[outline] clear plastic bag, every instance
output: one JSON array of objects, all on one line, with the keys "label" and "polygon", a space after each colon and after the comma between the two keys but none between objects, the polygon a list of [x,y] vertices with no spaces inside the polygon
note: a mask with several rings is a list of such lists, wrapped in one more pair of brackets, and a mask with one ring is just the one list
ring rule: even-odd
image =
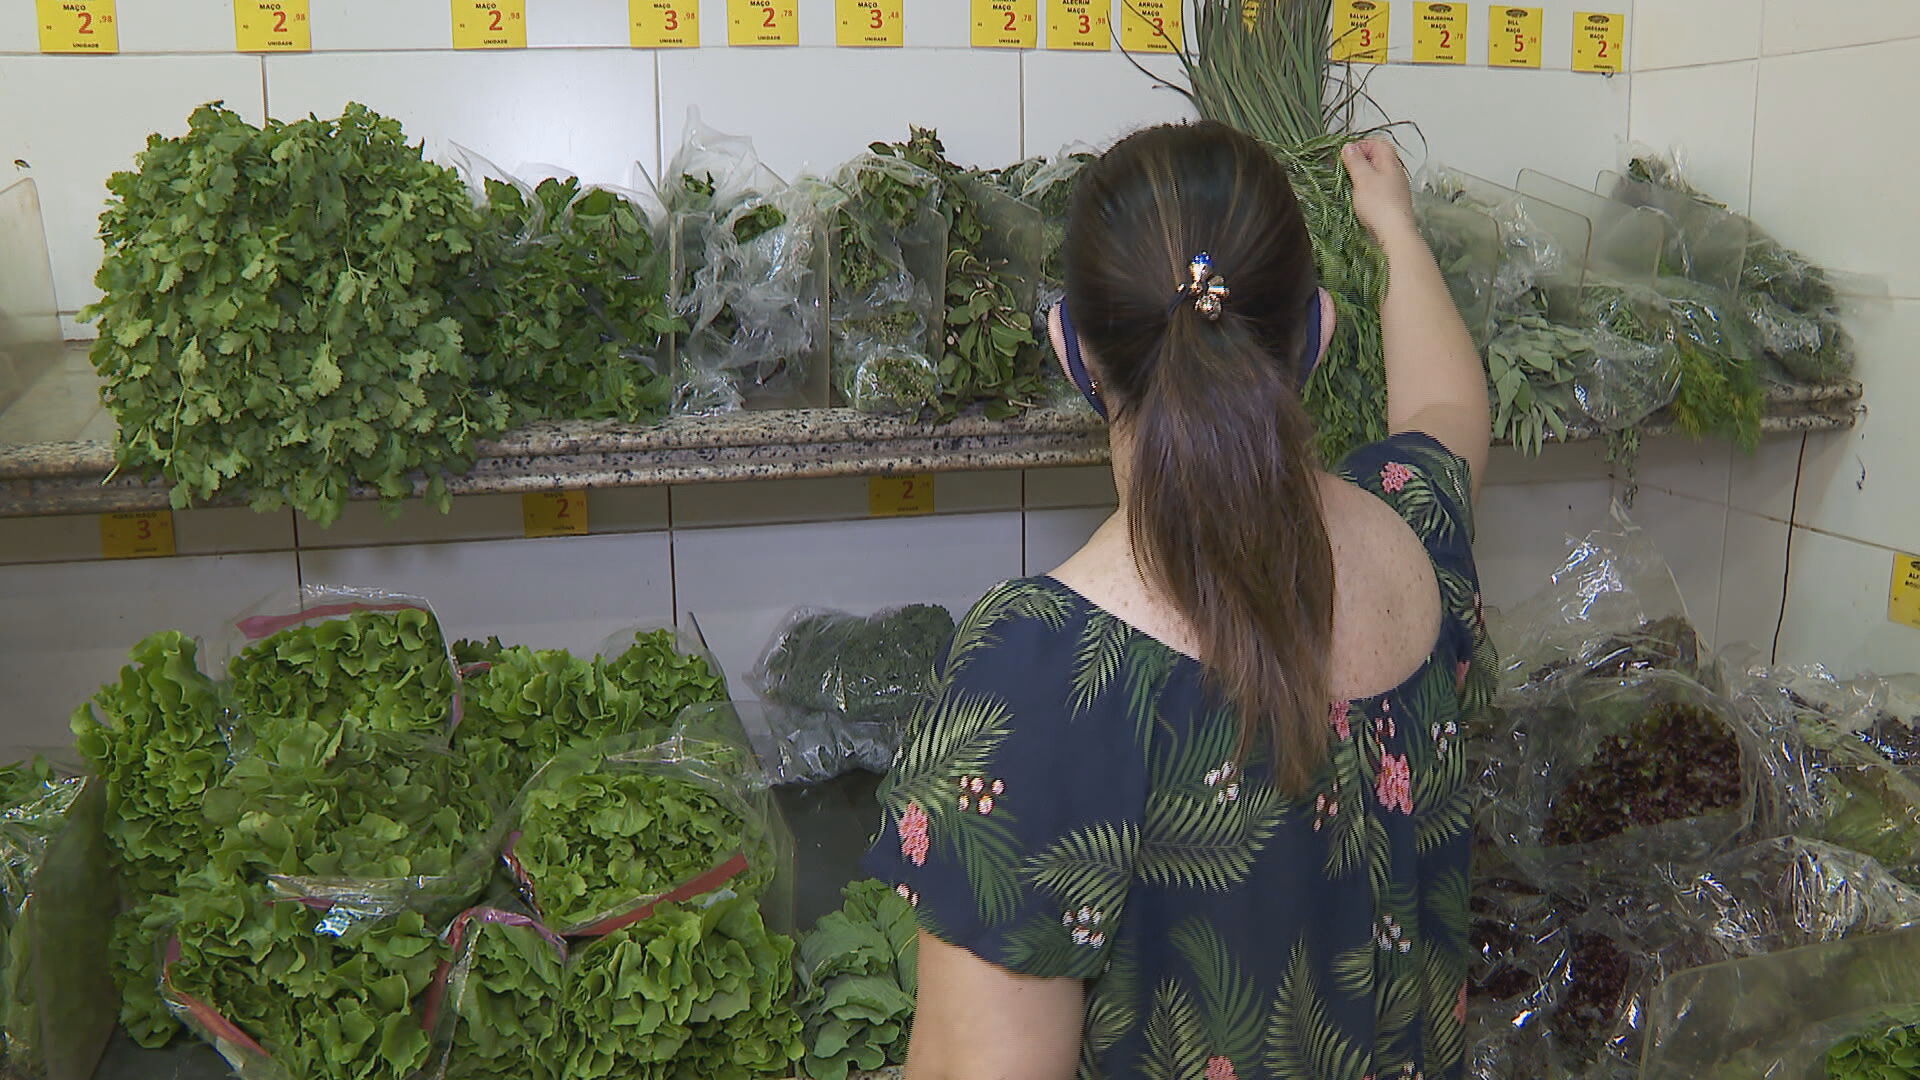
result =
[{"label": "clear plastic bag", "polygon": [[477,1077],[527,1077],[533,1080],[556,1080],[564,1057],[563,1002],[567,943],[528,914],[483,906],[465,911],[453,921],[446,936],[450,958],[441,965],[422,1003],[422,1024],[434,1034],[440,1047],[434,1080],[466,1080]]},{"label": "clear plastic bag", "polygon": [[775,785],[813,785],[825,783],[858,769],[880,775],[889,771],[902,737],[902,727],[893,723],[849,720],[844,712],[800,709],[768,702],[733,702],[713,705],[707,708],[732,711],[739,719],[761,761],[769,782]]},{"label": "clear plastic bag", "polygon": [[910,411],[930,399],[938,387],[937,357],[946,286],[947,222],[938,209],[939,181],[935,176],[901,159],[869,153],[846,163],[834,174],[825,207],[829,237],[829,306],[836,390],[843,402],[866,411],[889,412]]},{"label": "clear plastic bag", "polygon": [[931,694],[955,627],[951,614],[939,605],[915,604],[863,616],[825,609],[800,608],[790,613],[754,667],[749,683],[767,701],[809,712],[837,712],[853,723],[881,723],[896,729],[902,728]]}]

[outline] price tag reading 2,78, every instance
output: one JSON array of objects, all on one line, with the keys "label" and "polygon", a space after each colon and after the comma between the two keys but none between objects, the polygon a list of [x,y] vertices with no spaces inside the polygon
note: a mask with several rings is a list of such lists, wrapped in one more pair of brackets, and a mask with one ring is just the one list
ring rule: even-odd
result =
[{"label": "price tag reading 2,78", "polygon": [[734,46],[792,46],[798,44],[797,0],[728,0],[729,26],[729,45]]},{"label": "price tag reading 2,78", "polygon": [[701,43],[699,24],[699,0],[630,0],[631,46],[637,49],[680,48],[698,48]]},{"label": "price tag reading 2,78", "polygon": [[116,0],[37,0],[37,17],[40,52],[52,54],[110,54],[119,52]]},{"label": "price tag reading 2,78", "polygon": [[1423,0],[1414,6],[1414,59],[1416,63],[1464,65],[1467,59],[1468,5],[1451,0]]},{"label": "price tag reading 2,78", "polygon": [[236,47],[239,52],[309,52],[312,48],[309,0],[234,0]]},{"label": "price tag reading 2,78", "polygon": [[976,48],[1035,49],[1038,44],[1037,0],[973,0],[972,13],[971,45]]}]

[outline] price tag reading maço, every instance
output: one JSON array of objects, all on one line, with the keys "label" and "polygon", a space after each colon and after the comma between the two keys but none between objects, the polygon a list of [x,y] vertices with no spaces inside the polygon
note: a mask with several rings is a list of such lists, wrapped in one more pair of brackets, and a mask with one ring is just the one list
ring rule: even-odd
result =
[{"label": "price tag reading ma\u00e7o", "polygon": [[1122,21],[1122,46],[1130,52],[1176,53],[1184,49],[1183,0],[1123,0]]},{"label": "price tag reading ma\u00e7o", "polygon": [[1920,629],[1920,556],[1901,553],[1895,556],[1889,603],[1889,620]]},{"label": "price tag reading ma\u00e7o", "polygon": [[1490,8],[1489,66],[1499,68],[1515,68],[1538,69],[1542,67],[1543,47],[1541,38],[1545,11],[1541,8],[1496,6]]},{"label": "price tag reading ma\u00e7o", "polygon": [[1037,0],[973,0],[971,42],[974,48],[1035,49],[1038,44]]},{"label": "price tag reading ma\u00e7o", "polygon": [[871,477],[869,481],[869,516],[878,517],[913,516],[935,513],[935,482],[932,474],[912,474],[907,475]]},{"label": "price tag reading ma\u00e7o", "polygon": [[36,10],[40,52],[51,54],[110,54],[119,52],[116,0],[37,0]]},{"label": "price tag reading ma\u00e7o", "polygon": [[1046,46],[1048,50],[1077,51],[1111,51],[1111,0],[1049,0]]},{"label": "price tag reading ma\u00e7o", "polygon": [[1337,0],[1332,31],[1331,59],[1336,62],[1386,64],[1391,10],[1388,0]]},{"label": "price tag reading ma\u00e7o", "polygon": [[700,46],[699,16],[699,0],[630,0],[631,46],[638,49],[679,48],[696,48]]},{"label": "price tag reading ma\u00e7o", "polygon": [[588,498],[586,491],[528,493],[523,495],[523,520],[525,537],[534,538],[586,535],[589,531]]},{"label": "price tag reading ma\u00e7o", "polygon": [[1574,18],[1574,60],[1573,69],[1577,72],[1614,74],[1624,70],[1625,15],[1612,13],[1576,12]]},{"label": "price tag reading ma\u00e7o", "polygon": [[172,556],[176,551],[173,514],[168,510],[103,514],[100,518],[101,549],[104,559],[119,559]]},{"label": "price tag reading ma\u00e7o", "polygon": [[733,46],[793,46],[798,44],[797,0],[728,0],[729,26],[729,44]]},{"label": "price tag reading ma\u00e7o", "polygon": [[1468,4],[1445,0],[1421,0],[1414,7],[1414,59],[1416,63],[1464,65],[1467,59]]},{"label": "price tag reading ma\u00e7o", "polygon": [[239,52],[308,52],[312,49],[309,0],[234,0],[236,47]]},{"label": "price tag reading ma\u00e7o", "polygon": [[904,0],[837,0],[836,44],[842,47],[900,47],[904,45]]},{"label": "price tag reading ma\u00e7o", "polygon": [[526,0],[452,0],[452,41],[455,49],[517,49],[527,47]]}]

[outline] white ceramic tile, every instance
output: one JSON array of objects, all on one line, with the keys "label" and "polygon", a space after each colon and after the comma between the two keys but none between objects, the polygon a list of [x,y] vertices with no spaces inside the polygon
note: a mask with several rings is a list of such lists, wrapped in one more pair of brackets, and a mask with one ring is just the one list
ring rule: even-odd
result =
[{"label": "white ceramic tile", "polygon": [[665,532],[620,535],[302,551],[300,576],[305,583],[376,587],[424,596],[433,604],[449,636],[482,638],[497,634],[504,642],[593,653],[612,633],[643,624],[663,625],[673,620],[672,551]]},{"label": "white ceramic tile", "polygon": [[1106,466],[1029,469],[1025,475],[1025,506],[1030,509],[1074,508],[1085,507],[1110,507],[1116,504],[1117,498],[1112,469]]},{"label": "white ceramic tile", "polygon": [[0,711],[0,758],[11,759],[22,750],[70,745],[66,718],[105,682],[116,677],[131,647],[145,635],[175,628],[203,638],[216,634],[223,622],[277,591],[297,587],[297,574],[292,553],[0,567],[0,687],[6,688],[6,708]]},{"label": "white ceramic tile", "polygon": [[1764,656],[1770,652],[1779,617],[1786,570],[1788,526],[1783,522],[1732,509],[1728,515],[1721,573],[1719,609],[1715,642],[1722,649],[1744,644],[1758,647]]},{"label": "white ceramic tile", "polygon": [[[1104,54],[1044,51],[1023,54],[1025,154],[1051,155],[1072,144],[1083,143],[1103,148],[1135,129],[1156,124],[1191,119],[1197,114],[1183,95],[1140,72],[1118,50]],[[1178,59],[1164,56],[1134,57],[1154,75],[1184,86]]]},{"label": "white ceramic tile", "polygon": [[914,50],[827,50],[805,49],[703,49],[660,53],[660,97],[666,147],[680,144],[689,106],[698,106],[704,122],[720,130],[750,134],[764,163],[788,179],[809,170],[822,175],[877,141],[906,139],[909,126],[936,127],[952,159],[964,165],[999,167],[1019,158],[1019,54],[984,51]]},{"label": "white ceramic tile", "polygon": [[[133,158],[153,131],[175,136],[184,132],[191,110],[204,103],[221,99],[252,123],[262,120],[259,59],[239,56],[172,57],[124,56],[109,58],[85,57],[0,56],[0,101],[10,105],[0,112],[0,175],[18,176],[13,160],[27,160],[40,189],[58,303],[63,312],[74,311],[98,298],[92,282],[103,252],[97,239],[98,219],[106,200],[105,182],[112,172],[132,167]],[[86,138],[76,137],[72,117],[87,116]],[[58,108],[29,106],[34,103],[60,103]]]},{"label": "white ceramic tile", "polygon": [[[451,48],[451,4],[429,0],[394,4],[379,0],[334,0],[314,8],[312,15],[312,42],[315,52],[378,50],[445,50]],[[538,24],[548,3],[529,4],[529,26]]]},{"label": "white ceramic tile", "polygon": [[1583,480],[1554,483],[1495,485],[1484,488],[1476,506],[1476,561],[1486,602],[1497,607],[1509,606],[1543,588],[1563,557],[1568,536],[1583,535],[1605,524],[1610,503],[1609,483],[1604,480]]},{"label": "white ceramic tile", "polygon": [[1491,447],[1487,467],[1478,479],[1482,486],[1525,484],[1559,483],[1577,480],[1605,480],[1612,474],[1612,466],[1606,460],[1605,445],[1599,442],[1588,441],[1568,444],[1548,444],[1538,456],[1522,452],[1510,446]]},{"label": "white ceramic tile", "polygon": [[1831,268],[1881,277],[1894,297],[1920,297],[1920,215],[1911,212],[1911,178],[1920,168],[1920,143],[1889,128],[1887,109],[1920,93],[1920,37],[1889,44],[1774,58],[1762,62],[1759,85],[1752,202],[1753,217],[1783,242]]},{"label": "white ceramic tile", "polygon": [[[179,557],[291,551],[295,547],[292,514],[287,511],[260,513],[242,507],[193,509],[173,512],[175,548]],[[102,523],[100,514],[71,514],[36,517],[0,519],[0,564],[67,563],[102,559]],[[142,560],[171,567],[178,559]],[[7,611],[0,603],[0,614]]]},{"label": "white ceramic tile", "polygon": [[1644,440],[1638,463],[1638,480],[1643,489],[1656,489],[1694,499],[1725,504],[1728,499],[1730,470],[1734,453],[1730,444],[1722,440],[1696,440],[1683,436],[1667,436]]},{"label": "white ceramic tile", "polygon": [[1826,664],[1842,675],[1866,671],[1892,675],[1920,671],[1920,630],[1889,621],[1887,609],[1895,552],[1803,529],[1795,529],[1787,618],[1781,643],[1780,662],[1788,664]]},{"label": "white ceramic tile", "polygon": [[1795,480],[1799,473],[1803,440],[1807,443],[1809,456],[1818,457],[1820,447],[1829,442],[1846,442],[1851,437],[1849,431],[1764,439],[1753,455],[1734,454],[1731,464],[1728,504],[1733,508],[1781,522],[1791,521]]},{"label": "white ceramic tile", "polygon": [[1715,642],[1721,600],[1722,568],[1729,511],[1723,503],[1709,502],[1642,488],[1631,516],[1656,546],[1669,565],[1695,627],[1708,642]]},{"label": "white ceramic tile", "polygon": [[[304,518],[298,520],[300,547],[308,549],[524,538],[523,497],[514,494],[457,496],[446,514],[418,499],[401,504],[396,515],[387,513],[378,503],[351,502],[332,525],[323,528]],[[666,529],[668,522],[667,495],[664,488],[602,489],[587,493],[588,527],[594,535]]]},{"label": "white ceramic tile", "polygon": [[[760,481],[675,487],[672,496],[672,518],[675,529],[866,519],[870,518],[870,483],[866,477]],[[1010,472],[944,473],[932,475],[936,515],[1018,510],[1021,505],[1021,474]]]},{"label": "white ceramic tile", "polygon": [[991,514],[683,531],[673,533],[678,609],[697,619],[710,645],[734,681],[735,694],[745,694],[743,677],[791,608],[818,606],[863,613],[910,602],[939,603],[962,615],[992,584],[1022,575],[1020,513]]},{"label": "white ceramic tile", "polygon": [[12,53],[25,54],[38,52],[38,34],[35,5],[15,3],[0,7],[0,55]]},{"label": "white ceramic tile", "polygon": [[[123,53],[231,53],[235,47],[235,23],[231,0],[118,0],[117,13],[120,24],[120,44]],[[324,11],[324,5],[316,5],[316,9]]]},{"label": "white ceramic tile", "polygon": [[[1760,54],[1762,10],[1757,0],[1639,0],[1633,5],[1632,58],[1635,72],[1758,58]],[[1635,93],[1641,88],[1636,80]]]},{"label": "white ceramic tile", "polygon": [[1909,0],[1850,0],[1844,4],[1826,0],[1765,0],[1764,47],[1768,55],[1852,46],[1920,36],[1920,6]]},{"label": "white ceramic tile", "polygon": [[1050,573],[1080,549],[1114,512],[1108,508],[1080,508],[1071,509],[1029,510],[1025,516],[1025,574],[1030,576]]},{"label": "white ceramic tile", "polygon": [[570,171],[592,183],[629,184],[635,160],[658,164],[653,53],[624,50],[541,50],[500,52],[355,53],[268,57],[266,61],[269,109],[276,118],[337,115],[348,101],[356,101],[403,121],[409,139],[425,140],[428,156],[445,162],[454,143],[481,155],[502,169],[521,172],[524,165],[546,164]]},{"label": "white ceramic tile", "polygon": [[1658,71],[1641,71],[1633,76],[1630,134],[1633,142],[1678,157],[1694,185],[1740,211],[1748,206],[1753,164],[1754,123],[1759,70],[1757,61]]}]

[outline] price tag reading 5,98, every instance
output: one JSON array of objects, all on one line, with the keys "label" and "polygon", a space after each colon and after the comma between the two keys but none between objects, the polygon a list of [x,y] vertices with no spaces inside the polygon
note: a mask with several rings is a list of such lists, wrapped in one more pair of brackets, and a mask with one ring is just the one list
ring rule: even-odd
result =
[{"label": "price tag reading 5,98", "polygon": [[1037,0],[973,0],[971,42],[974,48],[1035,49],[1038,44]]},{"label": "price tag reading 5,98", "polygon": [[836,43],[842,47],[900,47],[904,45],[904,0],[837,0],[837,22]]},{"label": "price tag reading 5,98", "polygon": [[456,49],[498,49],[525,48],[527,43],[526,0],[452,0],[453,44]]},{"label": "price tag reading 5,98", "polygon": [[115,0],[37,0],[37,18],[41,53],[84,54],[88,53],[111,54],[119,51]]},{"label": "price tag reading 5,98", "polygon": [[694,48],[700,46],[699,17],[699,0],[630,0],[631,46],[637,49],[670,48]]},{"label": "price tag reading 5,98", "polygon": [[1489,52],[1489,66],[1494,67],[1538,69],[1542,67],[1542,32],[1545,9],[1539,8],[1496,6],[1491,10]]},{"label": "price tag reading 5,98", "polygon": [[729,22],[729,44],[733,46],[790,46],[798,44],[797,0],[728,0]]},{"label": "price tag reading 5,98", "polygon": [[236,47],[240,52],[306,52],[312,49],[309,0],[234,0]]}]

